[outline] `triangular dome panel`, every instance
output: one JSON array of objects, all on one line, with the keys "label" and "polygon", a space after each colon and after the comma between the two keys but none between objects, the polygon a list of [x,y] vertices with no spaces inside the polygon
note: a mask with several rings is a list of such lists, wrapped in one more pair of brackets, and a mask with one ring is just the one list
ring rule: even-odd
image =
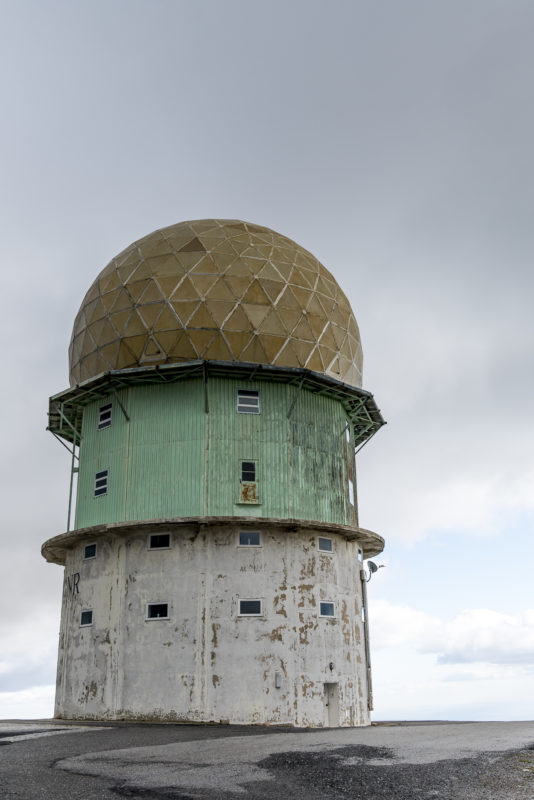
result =
[{"label": "triangular dome panel", "polygon": [[86,294],[75,321],[69,354],[72,380],[87,379],[113,362],[121,370],[139,363],[184,361],[204,357],[291,366],[306,364],[306,368],[361,385],[362,356],[358,328],[347,299],[330,272],[305,249],[268,228],[237,220],[197,220],[173,225],[154,232],[127,247],[103,269]]}]

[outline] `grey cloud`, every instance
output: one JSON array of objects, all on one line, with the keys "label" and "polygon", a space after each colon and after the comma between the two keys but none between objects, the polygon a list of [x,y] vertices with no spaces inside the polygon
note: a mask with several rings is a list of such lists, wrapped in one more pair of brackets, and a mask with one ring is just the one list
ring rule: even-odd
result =
[{"label": "grey cloud", "polygon": [[56,676],[56,664],[54,658],[47,662],[29,667],[14,666],[0,675],[0,694],[6,692],[15,692],[30,688],[51,685],[55,684]]}]

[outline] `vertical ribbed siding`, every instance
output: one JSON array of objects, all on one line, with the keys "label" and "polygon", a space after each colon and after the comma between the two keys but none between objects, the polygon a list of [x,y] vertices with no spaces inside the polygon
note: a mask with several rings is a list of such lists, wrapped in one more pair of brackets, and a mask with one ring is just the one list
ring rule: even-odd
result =
[{"label": "vertical ribbed siding", "polygon": [[339,402],[330,398],[304,391],[299,396],[291,416],[291,448],[293,461],[292,480],[293,487],[294,517],[306,519],[311,507],[314,511],[314,519],[324,521],[347,522],[346,506],[347,484],[344,439],[341,434],[346,423],[345,411]]},{"label": "vertical ribbed siding", "polygon": [[[248,514],[252,516],[289,516],[288,488],[289,484],[288,474],[287,387],[283,385],[231,380],[211,380],[209,384],[209,424],[210,428],[209,447],[209,464],[208,507],[213,515]],[[242,460],[257,460],[259,506],[239,503],[240,464]],[[257,389],[260,393],[260,414],[236,413],[237,389]]]},{"label": "vertical ribbed siding", "polygon": [[188,381],[183,383],[164,386],[156,385],[137,388],[132,406],[130,428],[129,468],[125,494],[124,519],[133,520],[152,518],[156,509],[159,517],[184,516],[202,514],[203,487],[202,482],[204,472],[203,455],[205,436],[205,425],[202,384],[197,381]]},{"label": "vertical ribbed siding", "polygon": [[[80,452],[75,524],[77,528],[102,522],[123,520],[124,490],[128,466],[128,449],[129,427],[114,395],[110,395],[86,407],[84,411]],[[108,469],[108,494],[96,498],[93,496],[95,473]],[[112,403],[112,423],[110,427],[98,430],[99,408],[108,403]],[[124,389],[117,393],[124,406],[128,410],[130,390]]]},{"label": "vertical ribbed siding", "polygon": [[[202,380],[192,379],[165,385],[136,385],[119,393],[131,420],[126,421],[113,396],[88,406],[84,415],[76,526],[81,527],[107,522],[201,515],[287,517],[351,524],[356,519],[348,500],[348,476],[351,470],[352,449],[343,436],[346,419],[344,408],[337,400],[304,390],[300,391],[288,419],[287,415],[298,389],[287,384],[212,378],[207,385],[209,413],[205,413],[204,385]],[[244,504],[240,501],[240,460],[257,461],[259,504]],[[257,389],[260,393],[261,414],[236,413],[237,389]],[[93,499],[94,473],[101,469],[109,469],[109,490],[107,496]],[[98,408],[106,402],[113,402],[113,422],[110,428],[97,431]]]}]

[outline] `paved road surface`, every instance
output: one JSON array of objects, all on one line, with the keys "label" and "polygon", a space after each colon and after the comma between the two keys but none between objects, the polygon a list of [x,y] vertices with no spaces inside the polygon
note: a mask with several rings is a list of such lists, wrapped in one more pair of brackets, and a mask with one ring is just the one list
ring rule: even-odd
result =
[{"label": "paved road surface", "polygon": [[366,729],[304,730],[230,726],[166,725],[124,723],[69,725],[52,721],[31,722],[0,722],[0,796],[5,800],[49,800],[118,800],[122,797],[150,800],[166,799],[185,800],[287,800],[399,800],[534,800],[534,722],[492,723],[408,723],[378,724]]}]

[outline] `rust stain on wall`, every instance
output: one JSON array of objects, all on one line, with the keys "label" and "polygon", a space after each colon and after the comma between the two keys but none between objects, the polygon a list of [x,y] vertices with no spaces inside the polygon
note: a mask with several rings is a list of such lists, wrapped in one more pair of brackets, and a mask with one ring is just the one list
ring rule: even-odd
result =
[{"label": "rust stain on wall", "polygon": [[301,624],[298,630],[299,634],[299,644],[309,644],[308,632],[317,628],[317,623],[311,619],[304,623],[304,616],[302,612],[299,612],[299,617]]},{"label": "rust stain on wall", "polygon": [[303,608],[307,604],[315,608],[316,604],[315,598],[312,591],[315,585],[311,584],[300,584],[297,588],[297,592],[301,595],[300,600],[298,604],[298,608]]},{"label": "rust stain on wall", "polygon": [[354,630],[354,636],[356,644],[360,644],[361,640],[361,634],[359,625],[355,625]]},{"label": "rust stain on wall", "polygon": [[287,618],[287,613],[284,604],[286,600],[286,596],[285,592],[275,596],[273,602],[275,609],[275,613],[283,616]]},{"label": "rust stain on wall", "polygon": [[287,565],[285,559],[283,559],[283,580],[279,587],[281,592],[286,592],[287,590]]},{"label": "rust stain on wall", "polygon": [[245,503],[258,503],[258,490],[257,483],[247,482],[242,482],[240,486],[240,502]]},{"label": "rust stain on wall", "polygon": [[[347,607],[347,604],[345,600],[342,600],[341,604],[341,608],[340,612],[342,624],[342,631],[344,643],[348,649],[351,643],[351,629],[350,620]],[[347,655],[351,652],[347,649]],[[346,659],[350,661],[350,658]]]},{"label": "rust stain on wall", "polygon": [[282,632],[286,626],[282,625],[276,628],[275,628],[268,634],[263,634],[258,638],[268,638],[271,642],[278,641],[283,641]]},{"label": "rust stain on wall", "polygon": [[315,577],[315,573],[316,561],[315,555],[313,555],[302,565],[300,575],[300,580],[303,580],[309,577]]},{"label": "rust stain on wall", "polygon": [[96,682],[93,681],[89,684],[85,684],[84,689],[79,698],[79,702],[84,704],[88,702],[90,698],[96,697],[98,689]]},{"label": "rust stain on wall", "polygon": [[201,616],[201,629],[202,633],[201,648],[201,663],[203,667],[205,663],[205,630],[206,612],[206,608],[203,606]]},{"label": "rust stain on wall", "polygon": [[220,624],[216,623],[212,623],[212,642],[214,649],[216,649],[218,645],[218,631],[220,628]]}]

